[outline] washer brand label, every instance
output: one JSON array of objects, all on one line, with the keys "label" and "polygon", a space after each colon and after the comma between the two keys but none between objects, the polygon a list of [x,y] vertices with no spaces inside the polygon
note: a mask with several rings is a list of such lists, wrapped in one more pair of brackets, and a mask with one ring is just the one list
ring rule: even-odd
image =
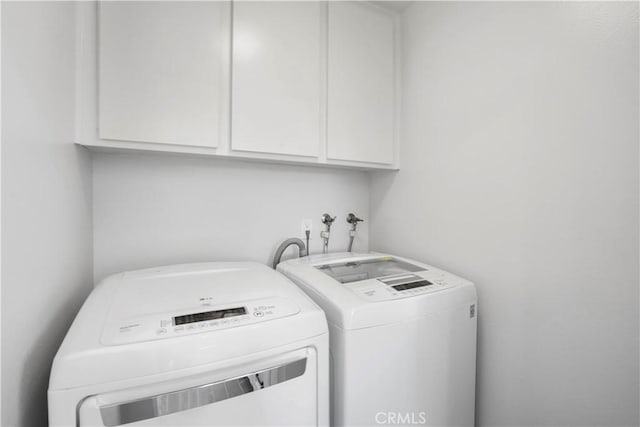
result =
[{"label": "washer brand label", "polygon": [[475,304],[473,304],[470,306],[470,310],[469,312],[470,318],[474,318],[475,316],[475,311],[476,313],[475,307],[476,309]]},{"label": "washer brand label", "polygon": [[425,425],[427,422],[426,412],[378,412],[375,416],[375,422],[379,425]]}]

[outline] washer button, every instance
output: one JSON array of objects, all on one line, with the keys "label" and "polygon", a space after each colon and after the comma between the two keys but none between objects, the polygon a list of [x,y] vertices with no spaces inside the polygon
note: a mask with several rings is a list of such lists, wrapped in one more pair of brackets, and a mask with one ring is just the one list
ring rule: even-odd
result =
[{"label": "washer button", "polygon": [[256,317],[262,317],[264,316],[264,312],[260,311],[256,311],[252,314]]},{"label": "washer button", "polygon": [[160,335],[166,334],[167,331],[166,328],[160,328],[157,330],[157,334]]}]

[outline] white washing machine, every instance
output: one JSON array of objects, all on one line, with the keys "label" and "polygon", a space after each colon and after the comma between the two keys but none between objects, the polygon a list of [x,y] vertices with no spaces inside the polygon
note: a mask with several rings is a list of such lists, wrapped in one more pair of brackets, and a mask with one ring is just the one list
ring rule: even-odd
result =
[{"label": "white washing machine", "polygon": [[319,307],[291,282],[273,270],[257,263],[204,263],[173,266],[123,273],[109,277],[93,290],[74,321],[53,362],[48,395],[50,426],[234,426],[329,425],[329,388],[328,333],[325,315]]},{"label": "white washing machine", "polygon": [[365,254],[339,253],[294,259],[279,264],[277,268],[301,287],[324,309],[329,322],[332,371],[332,425],[339,426],[410,425],[447,426],[474,426],[477,308],[475,287],[471,282],[431,266],[399,257],[373,253]]}]

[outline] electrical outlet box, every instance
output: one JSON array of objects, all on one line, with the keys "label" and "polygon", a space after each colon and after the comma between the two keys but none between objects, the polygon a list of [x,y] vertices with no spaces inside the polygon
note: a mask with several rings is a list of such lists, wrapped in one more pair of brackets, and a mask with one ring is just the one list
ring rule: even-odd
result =
[{"label": "electrical outlet box", "polygon": [[306,231],[309,231],[310,235],[309,234],[309,238],[311,241],[313,234],[312,223],[312,219],[303,219],[301,222],[301,235],[303,240],[307,239],[306,238]]}]

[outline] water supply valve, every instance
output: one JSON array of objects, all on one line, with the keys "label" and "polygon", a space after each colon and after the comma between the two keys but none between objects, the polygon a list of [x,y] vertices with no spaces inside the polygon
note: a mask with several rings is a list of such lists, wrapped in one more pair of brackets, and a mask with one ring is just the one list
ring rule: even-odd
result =
[{"label": "water supply valve", "polygon": [[352,224],[352,225],[355,230],[355,226],[356,228],[358,222],[363,222],[364,220],[360,218],[358,218],[355,214],[351,213],[349,213],[346,218],[347,223]]},{"label": "water supply valve", "polygon": [[319,234],[323,240],[323,253],[328,253],[328,245],[330,233],[331,225],[335,221],[336,217],[331,217],[331,215],[327,213],[324,213],[321,218],[321,222],[325,225],[326,229]]},{"label": "water supply valve", "polygon": [[359,218],[354,214],[353,213],[349,213],[346,218],[347,223],[351,224],[351,228],[349,231],[349,236],[350,238],[348,250],[350,253],[352,250],[353,244],[356,234],[356,230],[358,222],[360,222],[364,221],[363,219]]},{"label": "water supply valve", "polygon": [[335,221],[336,217],[331,217],[331,215],[327,213],[326,213],[322,215],[321,220],[322,223],[326,225],[327,231],[330,231],[331,226],[334,221]]}]

